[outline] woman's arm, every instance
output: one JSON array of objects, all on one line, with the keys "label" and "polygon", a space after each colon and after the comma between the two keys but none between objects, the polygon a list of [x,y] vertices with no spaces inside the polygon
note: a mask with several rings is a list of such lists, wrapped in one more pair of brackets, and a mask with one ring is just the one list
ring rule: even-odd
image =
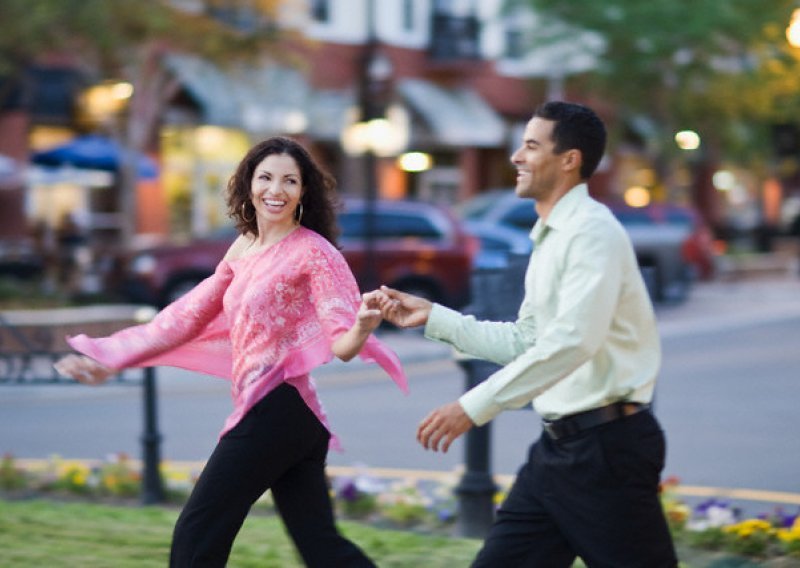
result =
[{"label": "woman's arm", "polygon": [[67,338],[69,345],[86,357],[66,358],[59,362],[57,370],[78,380],[91,383],[100,382],[118,370],[138,366],[149,366],[153,359],[174,351],[178,348],[194,340],[206,330],[211,322],[221,317],[223,296],[232,278],[232,272],[227,263],[221,262],[214,274],[200,283],[192,290],[159,312],[153,320],[145,324],[129,327],[103,338],[91,338],[85,335],[79,335]]},{"label": "woman's arm", "polygon": [[348,361],[358,355],[370,335],[380,323],[382,318],[377,299],[377,292],[371,292],[362,295],[362,301],[359,307],[354,324],[333,342],[331,349],[335,356],[344,361]]}]

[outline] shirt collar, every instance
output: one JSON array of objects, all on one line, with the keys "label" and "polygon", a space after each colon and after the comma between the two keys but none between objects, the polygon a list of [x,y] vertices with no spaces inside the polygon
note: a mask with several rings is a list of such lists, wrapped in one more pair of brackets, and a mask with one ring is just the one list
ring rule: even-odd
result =
[{"label": "shirt collar", "polygon": [[558,229],[564,226],[569,221],[580,202],[588,198],[588,187],[586,183],[580,183],[568,191],[558,200],[549,214],[545,223],[540,217],[535,224],[531,232],[531,238],[535,243],[539,243],[546,233],[548,229]]}]

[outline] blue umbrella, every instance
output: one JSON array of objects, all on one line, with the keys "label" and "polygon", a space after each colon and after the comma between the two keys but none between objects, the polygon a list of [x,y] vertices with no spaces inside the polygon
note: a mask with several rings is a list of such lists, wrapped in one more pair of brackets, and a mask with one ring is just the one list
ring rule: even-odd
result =
[{"label": "blue umbrella", "polygon": [[[122,157],[129,151],[125,150],[115,141],[105,137],[96,135],[89,135],[76,138],[65,144],[52,148],[34,153],[31,160],[35,164],[54,167],[65,166],[70,166],[81,169],[93,169],[111,171],[117,171],[121,163]],[[149,156],[139,155],[136,160],[138,175],[142,178],[154,178],[158,176],[158,166]]]}]

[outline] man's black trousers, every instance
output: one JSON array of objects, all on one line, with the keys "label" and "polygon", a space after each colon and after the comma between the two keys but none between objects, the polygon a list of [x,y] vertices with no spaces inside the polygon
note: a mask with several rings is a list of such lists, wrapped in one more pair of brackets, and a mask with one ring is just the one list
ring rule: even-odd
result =
[{"label": "man's black trousers", "polygon": [[660,501],[658,488],[665,457],[664,434],[650,411],[643,411],[556,441],[546,433],[530,448],[527,462],[520,468],[515,482],[501,507],[488,537],[472,568],[507,568],[524,567],[569,568],[577,555],[591,568],[671,568],[677,566],[675,551]]}]

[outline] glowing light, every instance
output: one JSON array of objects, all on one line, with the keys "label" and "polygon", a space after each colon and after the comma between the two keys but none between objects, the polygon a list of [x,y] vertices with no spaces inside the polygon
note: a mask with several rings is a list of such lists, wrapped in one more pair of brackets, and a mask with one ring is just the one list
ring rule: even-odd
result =
[{"label": "glowing light", "polygon": [[786,29],[786,36],[787,40],[791,46],[796,48],[800,47],[800,8],[794,10],[789,24]]},{"label": "glowing light", "polygon": [[712,182],[715,188],[720,191],[731,191],[736,185],[736,179],[734,174],[727,170],[719,170],[713,174]]},{"label": "glowing light", "polygon": [[626,204],[632,207],[644,207],[649,205],[651,199],[649,190],[641,186],[632,186],[625,190],[624,195],[624,200]]},{"label": "glowing light", "polygon": [[347,124],[340,135],[340,141],[346,153],[353,155],[361,155],[368,151],[372,151],[376,155],[382,157],[397,156],[408,144],[410,129],[410,119],[406,110],[398,105],[393,105],[387,110],[386,118],[378,118],[365,122],[358,121],[358,113],[356,109],[349,110],[346,119]]},{"label": "glowing light", "polygon": [[684,130],[676,133],[675,136],[675,141],[679,148],[686,150],[695,150],[700,146],[701,140],[699,135],[695,131],[689,130]]},{"label": "glowing light", "polygon": [[398,165],[402,170],[410,172],[418,172],[425,171],[431,168],[432,164],[432,159],[429,154],[421,152],[409,152],[401,155],[398,159]]}]

